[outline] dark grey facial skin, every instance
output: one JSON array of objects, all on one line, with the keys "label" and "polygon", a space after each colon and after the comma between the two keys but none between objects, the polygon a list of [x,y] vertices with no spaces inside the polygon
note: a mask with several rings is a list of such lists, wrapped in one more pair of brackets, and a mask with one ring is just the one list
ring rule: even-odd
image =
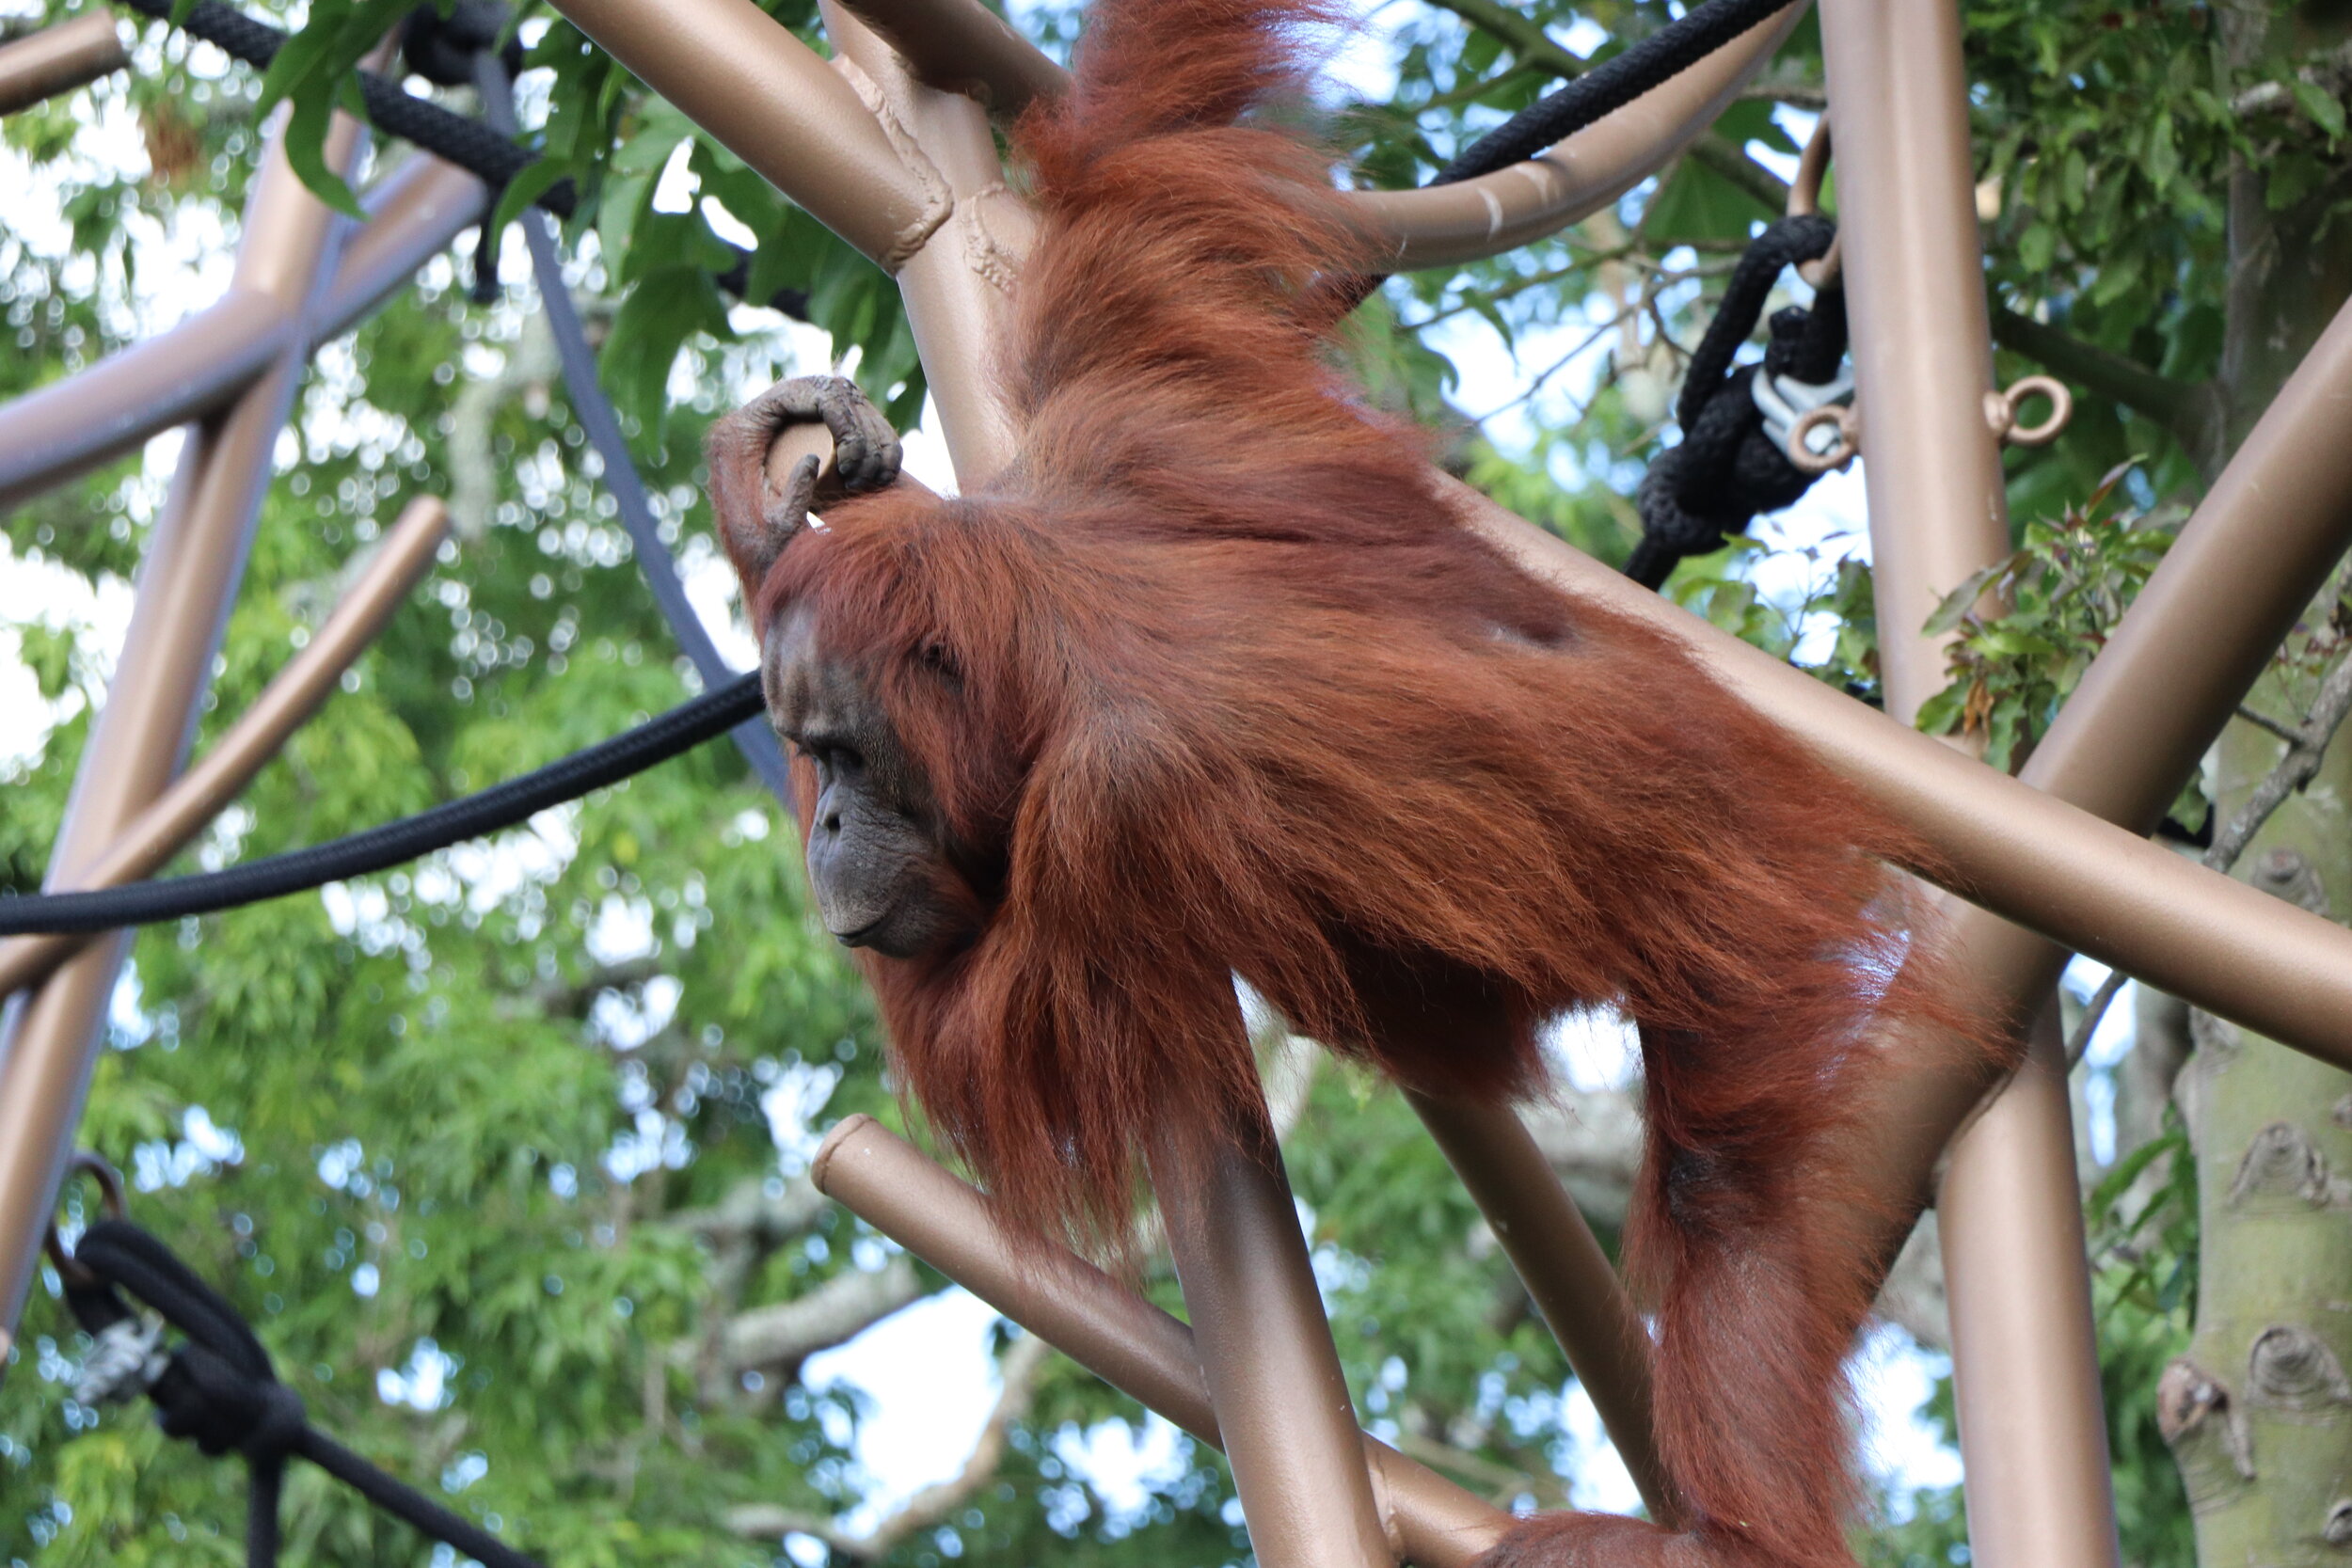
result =
[{"label": "dark grey facial skin", "polygon": [[935,950],[967,934],[964,909],[949,895],[961,881],[946,856],[938,814],[928,784],[901,748],[880,705],[851,671],[821,654],[812,614],[789,611],[771,631],[763,666],[770,718],[780,736],[812,761],[819,792],[806,830],[806,860],[819,913],[828,930],[842,943],[902,959]]}]

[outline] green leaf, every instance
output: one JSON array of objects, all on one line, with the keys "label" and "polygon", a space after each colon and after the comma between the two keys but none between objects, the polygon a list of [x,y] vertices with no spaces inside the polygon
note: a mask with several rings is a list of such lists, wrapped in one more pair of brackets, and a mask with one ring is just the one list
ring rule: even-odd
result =
[{"label": "green leaf", "polygon": [[2057,234],[2046,223],[2035,222],[2027,228],[2018,241],[2018,257],[2021,265],[2030,273],[2047,272],[2055,258],[2057,246]]},{"label": "green leaf", "polygon": [[697,332],[723,340],[732,337],[725,306],[706,267],[672,266],[652,272],[640,280],[615,315],[611,335],[599,356],[600,374],[617,407],[649,428],[659,423],[671,369],[681,347]]},{"label": "green leaf", "polygon": [[524,166],[501,191],[490,220],[490,232],[498,233],[516,221],[564,177],[564,170],[551,161],[543,159]]},{"label": "green leaf", "polygon": [[2012,558],[1986,566],[1972,574],[1941,601],[1922,628],[1923,634],[1930,637],[1941,636],[1955,629],[1981,597],[1990,585],[2012,567]]},{"label": "green leaf", "polygon": [[2304,79],[2297,75],[2286,83],[2298,105],[2310,119],[2332,139],[2341,138],[2345,133],[2345,112],[2342,103],[2315,83]]}]

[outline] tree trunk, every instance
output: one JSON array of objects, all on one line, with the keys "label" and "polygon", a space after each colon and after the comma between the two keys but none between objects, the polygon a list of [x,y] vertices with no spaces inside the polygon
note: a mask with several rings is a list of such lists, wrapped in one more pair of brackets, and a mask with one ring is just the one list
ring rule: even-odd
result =
[{"label": "tree trunk", "polygon": [[[2201,1280],[2192,1343],[2164,1374],[2158,1392],[2159,1422],[2182,1469],[2195,1519],[2199,1561],[2207,1568],[2344,1568],[2352,1556],[2352,1076],[2201,1013],[2190,1025],[2196,1051],[2175,1085],[2198,1166]],[[2219,386],[2224,415],[2198,455],[2209,475],[2249,428],[2352,289],[2352,225],[2330,221],[2345,193],[2341,177],[2284,212],[2267,205],[2265,171],[2253,166],[2233,178],[2228,198],[2230,269]],[[2352,912],[2352,738],[2340,737],[2308,790],[2280,808],[2239,862],[2238,877],[2331,915]],[[2288,77],[2297,33],[2294,9],[2232,0],[2216,8],[2223,49],[2239,71]],[[2217,819],[2225,821],[2283,754],[2281,742],[2243,721],[2233,724],[2207,762]],[[2254,705],[2290,723],[2300,721],[2313,681],[2271,676],[2256,690]]]},{"label": "tree trunk", "polygon": [[[2177,1088],[2197,1159],[2201,1214],[2201,1285],[2195,1334],[2188,1353],[2168,1369],[2159,1390],[2159,1418],[2185,1480],[2196,1522],[2199,1560],[2209,1568],[2317,1568],[2352,1561],[2352,1075],[2201,1014],[2192,1025],[2197,1050]],[[2240,863],[2241,877],[2324,912],[2352,906],[2352,740],[2340,739],[2306,794],[2283,805]],[[2217,794],[2225,812],[2272,768],[2280,743],[2241,723],[2217,748]]]}]

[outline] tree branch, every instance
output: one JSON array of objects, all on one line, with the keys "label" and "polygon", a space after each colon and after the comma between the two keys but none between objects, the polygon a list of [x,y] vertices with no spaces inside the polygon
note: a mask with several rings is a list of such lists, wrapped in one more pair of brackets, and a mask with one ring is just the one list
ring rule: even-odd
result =
[{"label": "tree branch", "polygon": [[1584,63],[1555,40],[1538,22],[1496,0],[1430,0],[1434,6],[1452,12],[1507,44],[1523,62],[1542,68],[1564,79],[1575,79],[1586,70]]},{"label": "tree branch", "polygon": [[691,1232],[722,1247],[745,1244],[767,1252],[813,1229],[832,1203],[805,1177],[788,1183],[779,1196],[768,1196],[763,1180],[747,1180],[736,1186],[719,1205],[706,1209],[676,1212],[663,1219],[664,1226]]},{"label": "tree branch", "polygon": [[825,1518],[772,1505],[755,1504],[729,1510],[724,1519],[731,1532],[752,1539],[771,1540],[792,1532],[818,1539],[835,1555],[865,1562],[882,1559],[907,1538],[947,1521],[993,1479],[1007,1451],[1012,1428],[1028,1414],[1037,1379],[1052,1351],[1035,1335],[1025,1335],[1009,1348],[1002,1364],[1000,1394],[972,1450],[954,1478],[919,1491],[864,1535],[851,1535]]},{"label": "tree branch", "polygon": [[849,1271],[793,1300],[742,1311],[725,1323],[720,1334],[721,1357],[730,1371],[799,1364],[812,1354],[850,1340],[866,1328],[915,1301],[924,1293],[915,1268],[901,1255],[878,1272]]},{"label": "tree branch", "polygon": [[552,1017],[584,1018],[598,997],[609,991],[625,991],[643,985],[666,972],[666,965],[659,957],[645,956],[598,967],[576,983],[550,981],[535,986],[530,993],[545,1013]]},{"label": "tree branch", "polygon": [[1992,337],[2001,346],[2036,361],[2048,370],[2125,405],[2155,422],[2192,451],[2199,451],[2206,434],[2208,388],[2163,375],[2125,356],[2090,343],[2060,329],[2037,321],[1994,301],[1991,312]]},{"label": "tree branch", "polygon": [[1789,194],[1789,184],[1748,156],[1744,150],[1711,130],[1693,142],[1688,155],[1775,214],[1785,211]]}]

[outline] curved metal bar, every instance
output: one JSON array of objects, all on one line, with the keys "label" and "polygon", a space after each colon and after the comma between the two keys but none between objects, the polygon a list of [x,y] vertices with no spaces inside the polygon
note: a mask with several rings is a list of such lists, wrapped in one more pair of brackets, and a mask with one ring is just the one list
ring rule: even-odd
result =
[{"label": "curved metal bar", "polygon": [[[431,564],[446,531],[446,510],[437,498],[411,501],[358,578],[308,643],[290,660],[207,754],[135,818],[87,870],[69,881],[74,891],[113,886],[151,875],[227,806],[333,691],[343,671],[367,648]],[[100,934],[18,937],[0,942],[0,997],[37,983]]]},{"label": "curved metal bar", "polygon": [[[1613,200],[1659,168],[1705,131],[1795,26],[1804,8],[1796,7],[1534,159],[1474,180],[1410,190],[1349,192],[1349,197],[1399,271],[1480,260],[1555,232]],[[1057,95],[1067,87],[1068,72],[975,0],[839,0],[891,42],[919,80],[933,87],[977,96],[999,119],[1009,119],[1036,99]]]},{"label": "curved metal bar", "polygon": [[[301,369],[299,350],[282,338],[279,357],[224,414],[198,427],[183,450],[173,491],[151,535],[117,672],[80,757],[72,796],[48,867],[50,880],[63,886],[83,874],[178,771],[243,569],[278,438],[293,404]],[[0,1340],[11,1338],[37,1268],[43,1234],[100,1045],[106,1007],[129,944],[126,933],[96,941],[32,994],[8,1006],[0,1031]],[[273,128],[270,150],[251,189],[233,287],[276,297],[286,318],[296,321],[324,293],[338,245],[347,227],[301,185]],[[346,168],[360,134],[357,123],[340,113],[329,122],[327,166]]]},{"label": "curved metal bar", "polygon": [[0,48],[0,115],[13,113],[98,79],[125,65],[129,58],[111,13],[103,9],[40,30]]},{"label": "curved metal bar", "polygon": [[[1068,1250],[1023,1245],[1006,1235],[980,1192],[948,1173],[870,1117],[846,1117],[825,1138],[812,1162],[811,1178],[818,1188],[953,1280],[1112,1385],[1209,1444],[1221,1447],[1222,1439],[1190,1329]],[[1422,1568],[1466,1568],[1491,1547],[1513,1524],[1510,1515],[1367,1435],[1361,1439],[1382,1513],[1408,1560]]]},{"label": "curved metal bar", "polygon": [[[1860,423],[1886,710],[1906,722],[1946,684],[1948,637],[1922,632],[1944,594],[2011,548],[1994,408],[2013,421],[2016,404],[1994,394],[1960,0],[1821,0],[1823,47],[1838,164],[1841,247]],[[2034,1022],[2023,1068],[1949,1143],[1937,1200],[1973,1561],[1986,1568],[2063,1561],[2079,1568],[2118,1568],[2120,1557],[2067,1074],[2054,996],[2044,993],[2012,1011],[1969,998],[1989,1016]],[[1868,1161],[1872,1132],[1858,1128],[1851,1151]],[[2179,859],[2122,833],[2139,854]]]},{"label": "curved metal bar", "polygon": [[[1276,1136],[1261,1098],[1230,1122],[1225,1140],[1199,1170],[1155,1148],[1149,1164],[1201,1369],[1217,1421],[1255,1558],[1262,1568],[1390,1568],[1394,1560],[1362,1453],[1362,1436],[1335,1346]],[[1227,1027],[1239,1037],[1244,1027],[1237,1006]]]},{"label": "curved metal bar", "polygon": [[447,247],[459,233],[489,216],[493,195],[478,177],[429,154],[415,152],[375,186],[364,199],[371,220],[349,241],[320,310],[313,348],[352,329],[406,284],[425,262]]},{"label": "curved metal bar", "polygon": [[995,13],[974,0],[843,0],[844,6],[875,30],[903,59],[917,78],[930,87],[979,99],[993,118],[1009,122],[1037,99],[1057,97],[1068,86],[1068,72]]},{"label": "curved metal bar", "polygon": [[887,41],[845,9],[828,0],[819,7],[836,50],[836,69],[857,72],[879,113],[905,137],[904,155],[930,169],[948,212],[898,271],[900,292],[961,489],[971,490],[1013,459],[1018,442],[991,366],[1010,327],[1010,286],[1029,245],[1035,221],[1027,204],[1005,187],[1003,164],[984,111],[971,99],[920,81]]},{"label": "curved metal bar", "polygon": [[1798,5],[1534,159],[1472,180],[1404,191],[1358,191],[1349,196],[1394,272],[1454,264],[1491,257],[1557,231],[1610,203],[1668,162],[1709,127],[1751,75],[1767,62],[1804,12]]},{"label": "curved metal bar", "polygon": [[894,136],[848,83],[794,35],[749,0],[675,0],[656,6],[638,0],[554,0],[554,8],[657,92],[676,105],[744,162],[850,244],[894,274],[948,214],[945,193],[905,158]]},{"label": "curved metal bar", "polygon": [[[160,432],[221,410],[255,381],[283,352],[297,327],[297,315],[279,298],[240,282],[211,306],[157,337],[140,341],[76,373],[0,406],[0,508],[9,507],[134,450]],[[321,306],[311,347],[349,330],[462,230],[485,215],[489,197],[481,181],[437,159],[414,158],[370,194],[371,221],[353,239]]]},{"label": "curved metal bar", "polygon": [[11,506],[138,447],[157,433],[215,412],[233,400],[282,354],[294,320],[283,301],[250,289],[233,287],[217,301],[160,336],[145,340],[64,379],[24,395],[0,409],[0,507]]},{"label": "curved metal bar", "polygon": [[1677,1518],[1677,1497],[1656,1445],[1648,1334],[1597,1237],[1516,1111],[1431,1098],[1407,1090],[1406,1099],[1483,1213],[1522,1283],[1590,1397],[1653,1519],[1662,1523]]}]

